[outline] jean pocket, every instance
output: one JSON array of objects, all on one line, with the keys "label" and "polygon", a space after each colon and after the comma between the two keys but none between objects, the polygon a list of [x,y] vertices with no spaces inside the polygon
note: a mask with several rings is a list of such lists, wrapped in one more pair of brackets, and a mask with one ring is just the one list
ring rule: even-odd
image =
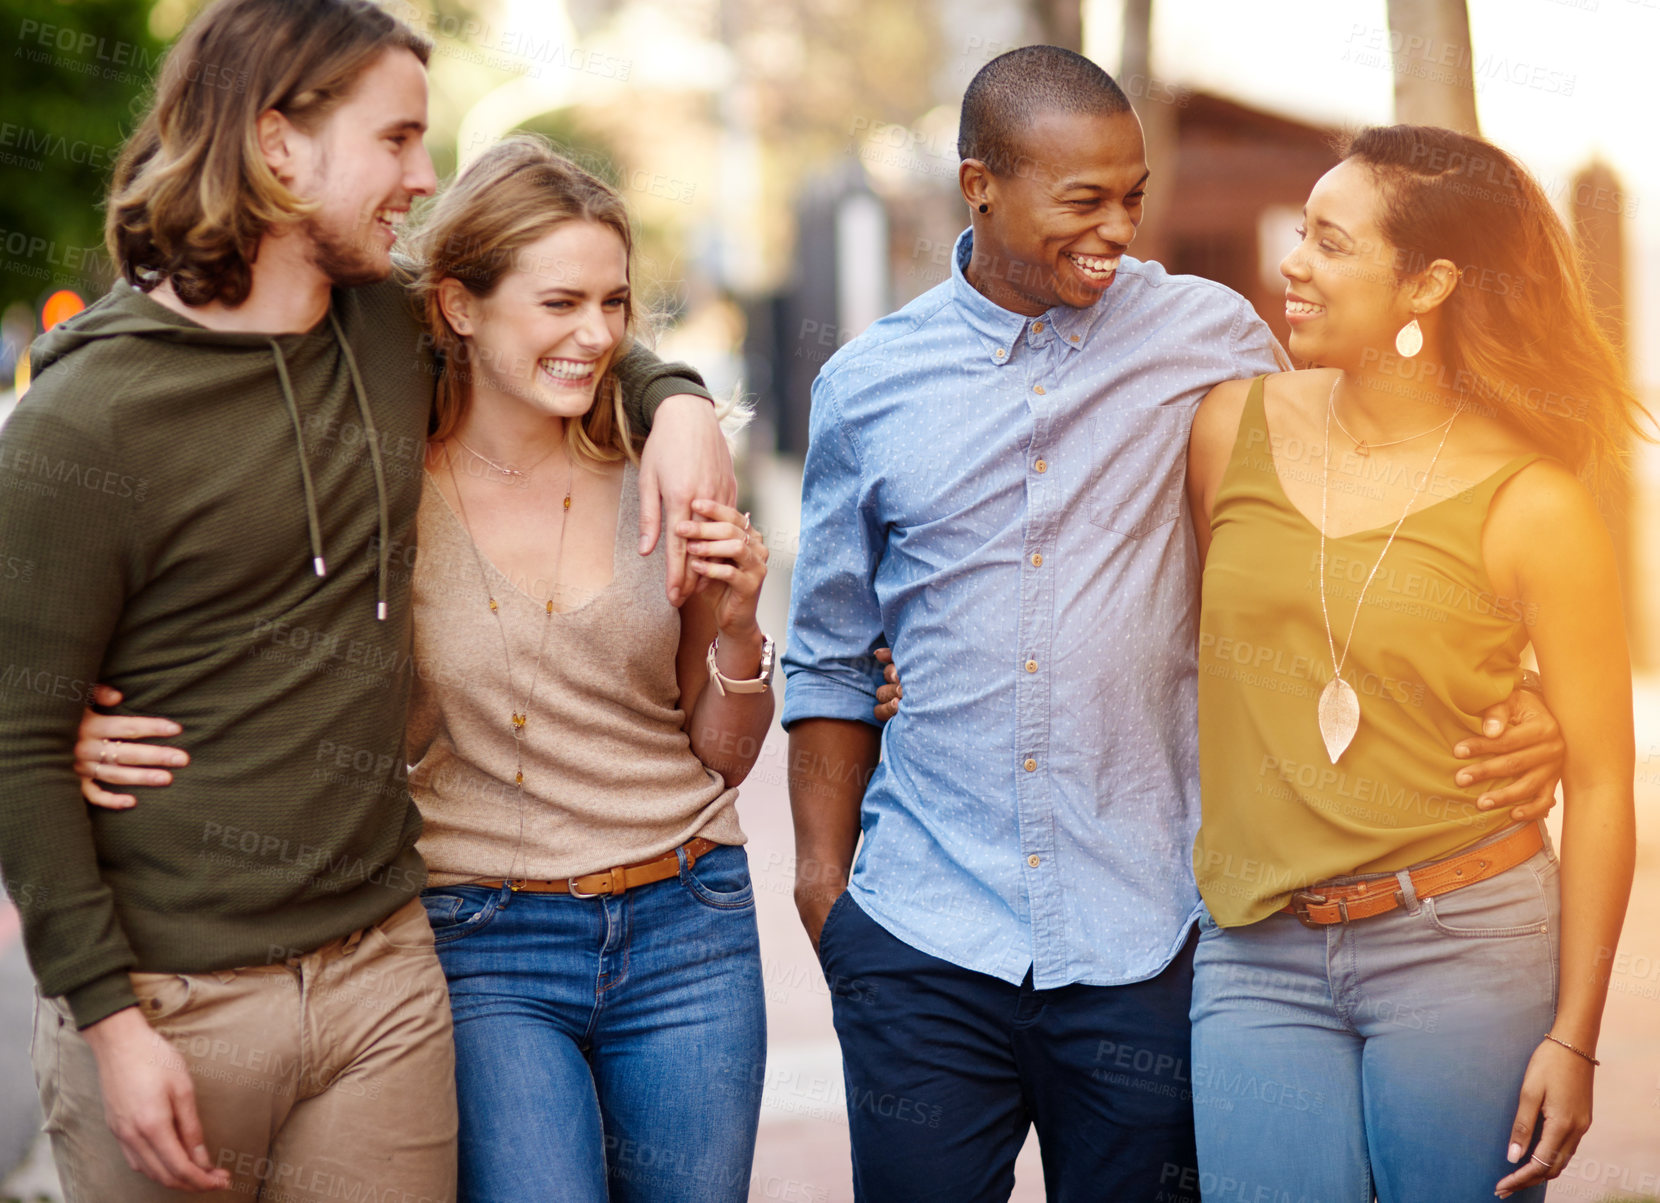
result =
[{"label": "jean pocket", "polygon": [[1511,938],[1549,933],[1559,917],[1557,861],[1543,852],[1526,862],[1496,876],[1423,901],[1423,912],[1429,925],[1441,934],[1457,938]]},{"label": "jean pocket", "polygon": [[498,890],[475,887],[458,886],[430,888],[422,891],[420,900],[432,930],[434,945],[441,945],[474,933],[488,925],[499,909],[500,895]]},{"label": "jean pocket", "polygon": [[180,1014],[190,1005],[194,989],[191,977],[180,974],[142,972],[129,972],[129,978],[141,1012],[152,1023],[164,1021]]},{"label": "jean pocket", "polygon": [[692,896],[705,905],[718,910],[734,910],[754,907],[754,892],[746,853],[740,845],[722,845],[707,853],[690,866],[682,865],[679,878]]},{"label": "jean pocket", "polygon": [[1093,525],[1137,539],[1175,520],[1180,515],[1185,477],[1182,467],[1192,415],[1191,410],[1182,407],[1154,406],[1099,413],[1089,421],[1091,457],[1087,512]]}]

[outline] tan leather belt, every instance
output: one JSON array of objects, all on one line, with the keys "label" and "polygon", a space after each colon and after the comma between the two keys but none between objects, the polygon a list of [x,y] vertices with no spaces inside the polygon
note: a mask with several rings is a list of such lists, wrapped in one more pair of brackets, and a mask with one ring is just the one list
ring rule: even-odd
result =
[{"label": "tan leather belt", "polygon": [[516,892],[569,894],[578,898],[623,895],[627,890],[675,877],[679,872],[678,851],[684,850],[688,867],[720,845],[703,837],[696,837],[676,850],[654,859],[572,878],[556,880],[506,879],[485,880],[469,884],[495,889],[505,886]]},{"label": "tan leather belt", "polygon": [[[1538,823],[1529,823],[1507,837],[1410,872],[1409,877],[1418,898],[1440,895],[1492,877],[1521,864],[1544,847]],[[1398,881],[1392,876],[1366,882],[1338,885],[1322,884],[1294,893],[1283,910],[1296,916],[1305,926],[1314,927],[1348,922],[1385,913],[1403,904]]]}]

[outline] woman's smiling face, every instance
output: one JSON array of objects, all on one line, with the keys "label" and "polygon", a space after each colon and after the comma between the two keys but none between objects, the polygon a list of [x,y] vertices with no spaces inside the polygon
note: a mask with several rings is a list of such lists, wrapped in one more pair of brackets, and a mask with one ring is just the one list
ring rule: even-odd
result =
[{"label": "woman's smiling face", "polygon": [[472,330],[466,337],[475,399],[486,389],[521,400],[554,417],[582,417],[594,403],[595,391],[626,332],[629,300],[628,251],[615,230],[594,221],[564,221],[543,237],[513,253],[513,265],[487,297],[470,299]]},{"label": "woman's smiling face", "polygon": [[1283,259],[1278,268],[1287,281],[1285,312],[1290,329],[1288,350],[1300,360],[1329,366],[1354,367],[1364,362],[1368,353],[1380,353],[1392,346],[1397,331],[1415,316],[1409,304],[1410,291],[1399,270],[1399,255],[1382,234],[1380,219],[1384,198],[1376,171],[1361,163],[1348,159],[1327,172],[1311,191],[1298,232],[1300,241]]}]

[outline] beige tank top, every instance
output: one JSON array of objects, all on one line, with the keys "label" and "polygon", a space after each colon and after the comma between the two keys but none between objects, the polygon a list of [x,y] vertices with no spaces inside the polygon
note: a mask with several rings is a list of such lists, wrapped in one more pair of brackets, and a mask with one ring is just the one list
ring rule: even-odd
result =
[{"label": "beige tank top", "polygon": [[[547,617],[544,601],[527,596],[484,558],[488,591],[466,529],[432,480],[425,481],[418,516],[419,551],[413,576],[415,672],[406,745],[411,790],[425,821],[419,846],[433,886],[496,878],[562,879],[656,857],[699,835],[723,844],[745,843],[734,806],[737,792],[694,756],[684,727],[676,671],[681,617],[665,597],[665,543],[643,558],[632,547],[639,513],[635,467],[628,464],[622,481],[611,583],[579,608]],[[552,622],[522,737],[523,789],[514,785],[517,755],[510,719],[529,685],[546,623]],[[501,609],[500,631],[486,599],[493,593]],[[502,633],[508,641],[512,668],[511,689]]]}]

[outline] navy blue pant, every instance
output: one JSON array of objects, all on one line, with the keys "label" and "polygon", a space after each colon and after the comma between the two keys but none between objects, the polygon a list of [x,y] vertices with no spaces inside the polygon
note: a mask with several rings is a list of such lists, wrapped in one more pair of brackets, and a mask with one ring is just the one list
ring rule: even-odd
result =
[{"label": "navy blue pant", "polygon": [[1013,1187],[1015,1162],[1031,1124],[1038,1131],[1048,1200],[1064,1203],[1198,1203],[1189,1060],[1193,938],[1159,977],[1126,986],[1073,986],[1035,991],[1030,973],[1020,987],[922,953],[887,933],[844,893],[825,921],[820,947],[843,1057],[856,1198],[862,1203],[970,1203],[1008,1200]]}]

